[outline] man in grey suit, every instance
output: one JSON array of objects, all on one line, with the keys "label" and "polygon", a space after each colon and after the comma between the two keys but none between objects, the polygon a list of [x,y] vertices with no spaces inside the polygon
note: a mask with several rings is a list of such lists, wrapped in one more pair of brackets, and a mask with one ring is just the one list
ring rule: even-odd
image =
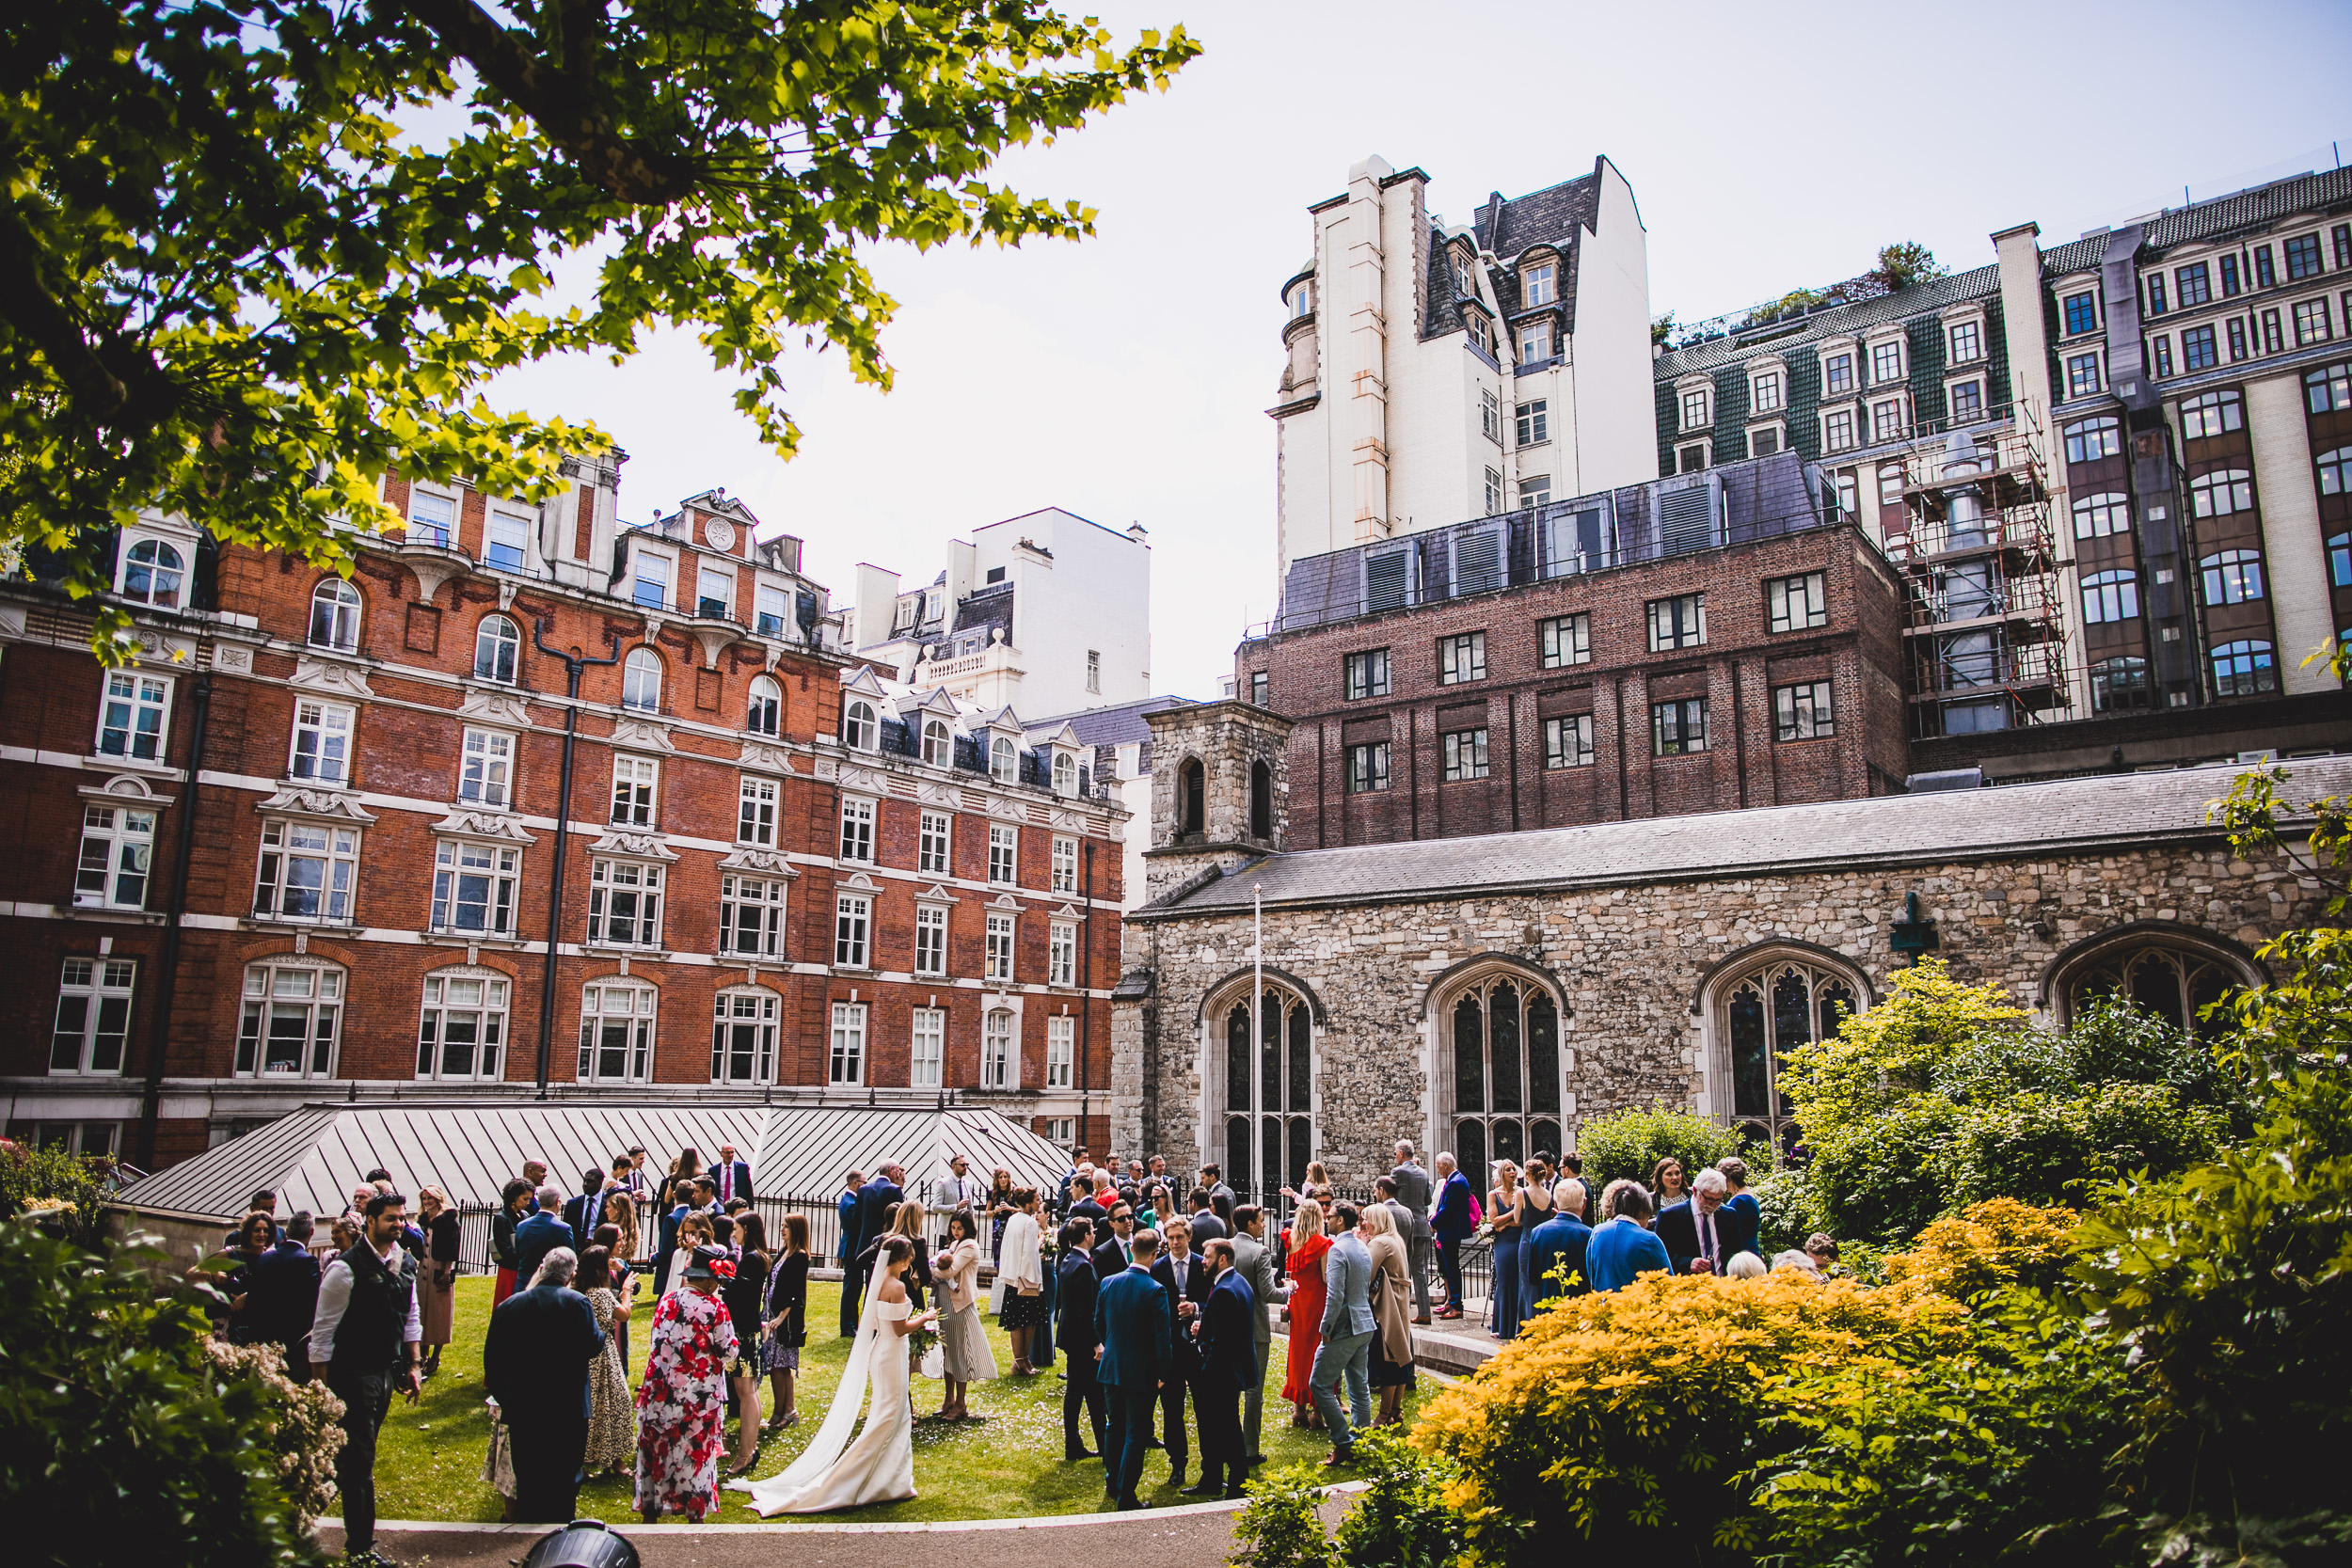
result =
[{"label": "man in grey suit", "polygon": [[[1333,1450],[1324,1463],[1330,1467],[1353,1462],[1352,1413],[1356,1429],[1369,1428],[1372,1418],[1369,1385],[1369,1348],[1378,1325],[1369,1301],[1373,1267],[1367,1245],[1358,1229],[1361,1214],[1354,1205],[1343,1202],[1332,1207],[1333,1241],[1326,1261],[1327,1305],[1321,1327],[1322,1338],[1311,1376],[1311,1396],[1332,1437]],[[1337,1394],[1344,1377],[1350,1408],[1343,1408]]]},{"label": "man in grey suit", "polygon": [[1272,1255],[1263,1243],[1264,1215],[1256,1205],[1242,1205],[1233,1210],[1235,1270],[1249,1287],[1256,1307],[1255,1332],[1256,1379],[1245,1392],[1243,1419],[1246,1463],[1252,1465],[1263,1463],[1262,1437],[1263,1397],[1271,1336],[1267,1307],[1288,1299],[1289,1286],[1276,1286]]},{"label": "man in grey suit", "polygon": [[1410,1227],[1400,1227],[1406,1239],[1409,1266],[1415,1291],[1415,1322],[1421,1325],[1432,1323],[1428,1283],[1433,1262],[1432,1239],[1429,1217],[1434,1193],[1431,1178],[1416,1160],[1414,1146],[1408,1141],[1400,1141],[1394,1146],[1397,1164],[1390,1174],[1395,1184],[1395,1197],[1413,1217]]}]

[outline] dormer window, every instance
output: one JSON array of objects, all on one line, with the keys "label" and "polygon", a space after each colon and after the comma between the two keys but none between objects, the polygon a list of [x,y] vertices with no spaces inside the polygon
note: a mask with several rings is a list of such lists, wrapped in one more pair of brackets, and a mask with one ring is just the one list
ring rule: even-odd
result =
[{"label": "dormer window", "polygon": [[876,709],[869,701],[853,698],[843,705],[842,741],[849,749],[871,752],[878,748],[879,726]]},{"label": "dormer window", "polygon": [[1850,352],[1841,352],[1825,356],[1822,362],[1822,379],[1824,395],[1849,394],[1854,389],[1854,356]]},{"label": "dormer window", "polygon": [[944,768],[951,765],[953,754],[953,736],[948,725],[941,719],[933,718],[926,721],[922,726],[921,758],[926,765]]},{"label": "dormer window", "polygon": [[697,584],[697,617],[704,619],[722,620],[729,618],[736,574],[727,566],[707,562],[699,565]]},{"label": "dormer window", "polygon": [[990,774],[996,783],[1009,784],[1016,783],[1018,774],[1018,755],[1016,747],[1009,737],[998,736],[992,740],[990,751]]},{"label": "dormer window", "polygon": [[1470,342],[1479,349],[1490,356],[1495,352],[1492,328],[1482,312],[1472,309],[1465,311],[1466,327]]},{"label": "dormer window", "polygon": [[1709,407],[1711,400],[1709,389],[1703,387],[1688,389],[1682,394],[1681,403],[1682,427],[1685,431],[1705,428],[1711,424]]},{"label": "dormer window", "polygon": [[787,594],[782,587],[764,585],[756,590],[756,620],[755,628],[760,636],[778,637],[784,636],[787,618]]},{"label": "dormer window", "polygon": [[1310,281],[1303,280],[1293,286],[1286,297],[1290,319],[1295,321],[1311,314],[1313,309],[1311,285]]},{"label": "dormer window", "polygon": [[1982,357],[1982,333],[1979,322],[1972,319],[1952,324],[1948,330],[1948,361],[1955,364],[1969,363]]},{"label": "dormer window", "polygon": [[1783,377],[1779,371],[1758,371],[1751,379],[1751,409],[1758,413],[1779,410],[1783,405]]},{"label": "dormer window", "polygon": [[1529,308],[1555,303],[1557,296],[1557,264],[1548,261],[1530,265],[1522,271],[1522,303]]},{"label": "dormer window", "polygon": [[521,572],[527,563],[532,528],[531,519],[507,511],[492,508],[485,522],[485,563],[496,571]]},{"label": "dormer window", "polygon": [[133,545],[127,554],[119,591],[125,599],[164,609],[176,609],[182,604],[185,567],[183,555],[175,546],[163,540],[142,539]]},{"label": "dormer window", "polygon": [[1900,381],[1903,377],[1903,364],[1902,346],[1899,341],[1888,341],[1875,344],[1870,353],[1873,384],[1885,384]]},{"label": "dormer window", "polygon": [[1553,358],[1552,337],[1552,325],[1549,321],[1531,324],[1520,328],[1518,363],[1523,366],[1535,364]]},{"label": "dormer window", "polygon": [[1052,787],[1055,795],[1066,797],[1075,795],[1077,791],[1077,765],[1075,757],[1065,752],[1056,752],[1052,768]]},{"label": "dormer window", "polygon": [[640,549],[634,559],[633,602],[641,607],[659,610],[667,606],[672,562],[666,556]]}]

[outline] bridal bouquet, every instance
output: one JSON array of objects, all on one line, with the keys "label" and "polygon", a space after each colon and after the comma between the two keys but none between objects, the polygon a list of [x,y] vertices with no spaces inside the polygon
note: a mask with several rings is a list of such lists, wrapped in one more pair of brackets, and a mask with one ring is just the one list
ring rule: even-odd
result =
[{"label": "bridal bouquet", "polygon": [[944,1377],[944,1360],[940,1346],[940,1337],[934,1328],[917,1329],[908,1336],[910,1354],[919,1374],[927,1378],[937,1379]]}]

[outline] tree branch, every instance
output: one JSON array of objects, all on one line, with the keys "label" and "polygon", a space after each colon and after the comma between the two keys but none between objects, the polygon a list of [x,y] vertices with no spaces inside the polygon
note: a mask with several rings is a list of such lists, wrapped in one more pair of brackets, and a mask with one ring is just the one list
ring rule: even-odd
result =
[{"label": "tree branch", "polygon": [[48,288],[40,276],[38,260],[42,247],[13,203],[0,203],[0,308],[13,326],[34,343],[65,386],[72,401],[94,423],[104,424],[122,411],[130,401],[130,388],[99,356],[72,313]]},{"label": "tree branch", "polygon": [[596,4],[560,1],[552,8],[564,67],[549,67],[528,34],[504,27],[472,0],[393,0],[477,69],[484,80],[521,111],[598,186],[622,200],[644,205],[666,205],[691,195],[696,186],[691,160],[677,151],[617,134],[604,111],[594,67],[598,31],[590,19],[599,13]]}]

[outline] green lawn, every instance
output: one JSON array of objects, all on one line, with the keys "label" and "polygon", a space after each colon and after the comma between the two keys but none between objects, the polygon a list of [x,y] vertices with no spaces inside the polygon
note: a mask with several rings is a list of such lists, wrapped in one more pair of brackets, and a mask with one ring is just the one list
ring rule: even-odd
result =
[{"label": "green lawn", "polygon": [[[1007,1378],[975,1386],[967,1399],[981,1423],[917,1422],[915,1445],[916,1498],[829,1515],[846,1521],[928,1521],[1089,1513],[1104,1506],[1102,1464],[1062,1465],[1060,1361],[1054,1370],[1025,1383]],[[376,1473],[379,1514],[386,1519],[498,1521],[504,1501],[480,1479],[490,1433],[481,1380],[481,1352],[492,1281],[479,1277],[459,1280],[453,1338],[417,1406],[395,1402],[381,1435]],[[787,1465],[821,1421],[837,1385],[850,1342],[830,1332],[813,1336],[804,1354],[797,1396],[803,1421],[769,1443],[755,1475],[764,1479]],[[1283,1343],[1278,1339],[1270,1356],[1263,1438],[1269,1465],[1321,1458],[1329,1450],[1320,1433],[1295,1431],[1280,1398]],[[616,1521],[633,1513],[627,1481],[592,1481],[580,1493],[580,1513]],[[1168,1484],[1167,1456],[1155,1449],[1147,1460],[1142,1490],[1147,1501],[1162,1506],[1191,1502]],[[837,1322],[838,1286],[812,1280],[809,1288],[811,1322],[827,1330]],[[643,1370],[650,1297],[642,1297],[631,1335],[631,1386]],[[914,1383],[918,1412],[937,1408],[941,1385],[918,1377]],[[737,1494],[723,1494],[719,1519],[756,1521]],[[989,1321],[988,1330],[1000,1370],[1012,1365],[1008,1338]],[[1409,1420],[1432,1384],[1426,1373],[1405,1407]],[[1199,1441],[1194,1431],[1189,1482],[1199,1479]]]}]

